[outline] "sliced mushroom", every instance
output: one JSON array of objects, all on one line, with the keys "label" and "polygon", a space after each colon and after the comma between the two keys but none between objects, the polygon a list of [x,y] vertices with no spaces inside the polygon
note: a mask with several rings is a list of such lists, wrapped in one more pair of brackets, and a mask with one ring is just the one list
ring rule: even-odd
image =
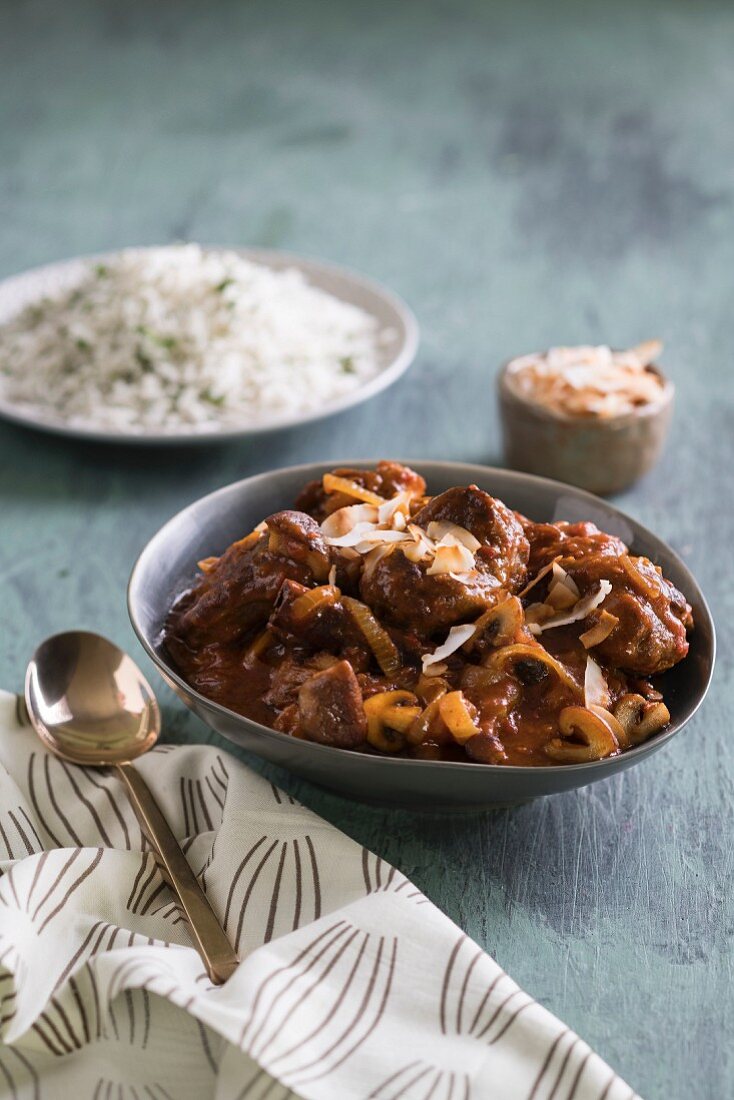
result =
[{"label": "sliced mushroom", "polygon": [[568,764],[588,762],[614,755],[619,752],[619,745],[610,725],[599,713],[580,706],[571,706],[563,709],[559,716],[559,730],[561,737],[552,739],[545,747],[546,754],[557,763]]},{"label": "sliced mushroom", "polygon": [[[584,695],[582,688],[573,678],[565,667],[548,653],[540,644],[517,643],[502,648],[493,653],[484,662],[486,667],[507,670],[515,669],[522,682],[540,682],[549,671],[553,672],[573,694],[580,698]],[[542,672],[538,673],[538,666],[543,666]]]},{"label": "sliced mushroom", "polygon": [[614,709],[614,715],[624,730],[626,741],[625,747],[642,743],[665,726],[670,720],[670,713],[663,701],[648,701],[642,695],[629,693],[622,696],[617,703]]},{"label": "sliced mushroom", "polygon": [[516,596],[512,596],[483,613],[474,624],[474,633],[464,646],[464,650],[469,651],[481,640],[486,642],[495,648],[511,644],[515,641],[522,630],[524,623],[523,607],[520,601]]},{"label": "sliced mushroom", "polygon": [[375,748],[382,752],[393,753],[401,750],[406,743],[403,734],[421,714],[421,708],[417,704],[417,698],[412,692],[397,690],[375,694],[364,701],[364,709],[367,720],[367,740]]}]

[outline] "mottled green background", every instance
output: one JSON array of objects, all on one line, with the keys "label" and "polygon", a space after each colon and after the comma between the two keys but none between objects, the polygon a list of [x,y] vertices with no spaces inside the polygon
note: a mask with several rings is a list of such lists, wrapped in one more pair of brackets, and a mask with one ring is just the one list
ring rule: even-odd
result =
[{"label": "mottled green background", "polygon": [[[621,345],[654,335],[666,339],[665,365],[679,388],[674,440],[658,470],[619,502],[683,553],[713,603],[722,641],[713,693],[702,713],[667,751],[611,782],[509,811],[460,819],[418,818],[356,806],[293,782],[302,799],[398,865],[530,991],[590,1041],[648,1100],[730,1097],[734,1091],[732,980],[732,641],[732,557],[734,178],[734,7],[722,2],[511,3],[323,2],[258,3],[4,2],[0,6],[0,274],[85,251],[184,238],[288,248],[348,263],[392,284],[413,305],[422,326],[423,344],[415,369],[393,391],[326,425],[237,446],[193,451],[129,451],[64,442],[9,427],[0,428],[0,683],[17,687],[34,643],[46,634],[76,624],[103,630],[139,655],[125,613],[124,586],[136,554],[163,519],[203,492],[251,472],[310,459],[399,455],[495,462],[500,458],[491,375],[504,357],[555,342],[608,341]],[[206,739],[208,731],[162,691],[169,738]]]}]

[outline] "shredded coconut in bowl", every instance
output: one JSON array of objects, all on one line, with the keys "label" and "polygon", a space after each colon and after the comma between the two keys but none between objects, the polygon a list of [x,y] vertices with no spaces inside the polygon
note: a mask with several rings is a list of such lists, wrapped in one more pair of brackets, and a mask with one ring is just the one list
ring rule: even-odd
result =
[{"label": "shredded coconut in bowl", "polygon": [[654,339],[627,350],[617,351],[605,346],[556,347],[543,354],[533,354],[514,359],[508,366],[508,378],[519,395],[554,412],[567,415],[606,418],[628,414],[640,407],[660,400],[664,385],[662,377],[650,367],[662,350],[662,344]]},{"label": "shredded coconut in bowl", "polygon": [[364,384],[380,371],[380,348],[395,334],[383,329],[372,315],[313,286],[295,269],[276,271],[231,252],[190,245],[124,250],[103,263],[88,262],[73,285],[25,307],[0,327],[0,398],[16,405],[64,420],[70,426],[135,434],[197,432],[252,426],[275,419],[313,412]]}]

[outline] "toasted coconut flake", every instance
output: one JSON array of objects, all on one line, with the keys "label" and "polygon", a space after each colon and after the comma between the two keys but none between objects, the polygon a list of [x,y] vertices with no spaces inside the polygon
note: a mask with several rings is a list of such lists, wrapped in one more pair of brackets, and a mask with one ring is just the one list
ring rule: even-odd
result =
[{"label": "toasted coconut flake", "polygon": [[426,529],[426,533],[431,538],[444,545],[454,545],[459,544],[463,546],[473,554],[481,547],[480,541],[465,528],[459,525],[446,521],[431,521]]},{"label": "toasted coconut flake", "polygon": [[439,677],[448,671],[448,665],[445,663],[439,663],[423,669],[423,675],[427,677]]},{"label": "toasted coconut flake", "polygon": [[648,366],[656,362],[660,357],[662,353],[664,345],[659,339],[652,339],[643,342],[630,349],[629,354],[634,356],[642,367]]},{"label": "toasted coconut flake", "polygon": [[535,585],[552,571],[553,567],[560,559],[563,555],[557,555],[553,560],[542,567],[532,580],[518,593],[518,597],[522,598],[530,592]]},{"label": "toasted coconut flake", "polygon": [[587,656],[587,661],[584,680],[584,701],[586,707],[596,706],[607,708],[611,700],[609,690],[601,668],[592,657]]},{"label": "toasted coconut flake", "polygon": [[508,367],[508,377],[516,391],[524,397],[557,413],[575,416],[607,418],[631,413],[637,408],[660,400],[664,384],[659,374],[649,368],[662,352],[660,341],[647,341],[627,351],[612,351],[608,346],[590,347],[553,347],[545,354],[533,354],[513,360]]},{"label": "toasted coconut flake", "polygon": [[411,539],[407,533],[390,530],[381,529],[370,523],[358,523],[348,533],[337,538],[327,538],[327,544],[336,547],[354,547],[360,553],[367,553],[376,544],[397,542]]},{"label": "toasted coconut flake", "polygon": [[378,510],[374,505],[364,504],[358,504],[340,508],[329,515],[321,525],[322,534],[328,539],[340,537],[350,532],[359,523],[367,523],[376,524],[378,520]]},{"label": "toasted coconut flake", "polygon": [[579,639],[585,648],[588,649],[599,644],[605,640],[619,623],[619,618],[606,611],[602,610],[599,620],[594,626],[580,635]]},{"label": "toasted coconut flake", "polygon": [[543,623],[554,614],[554,609],[548,604],[528,604],[525,610],[525,624],[531,634],[541,634],[540,624]]},{"label": "toasted coconut flake", "polygon": [[328,582],[329,586],[336,586],[337,570],[336,565],[332,565],[329,571],[328,578]]},{"label": "toasted coconut flake", "polygon": [[427,560],[433,554],[433,545],[421,528],[414,524],[408,524],[407,530],[412,537],[414,541],[401,547],[404,554],[411,562],[418,563]]},{"label": "toasted coconut flake", "polygon": [[449,573],[461,575],[472,570],[475,564],[473,554],[465,547],[461,545],[444,545],[440,544],[436,546],[433,560],[427,571],[427,576]]},{"label": "toasted coconut flake", "polygon": [[590,593],[578,601],[568,614],[555,615],[548,619],[537,624],[540,632],[545,630],[568,625],[578,621],[582,621],[591,611],[598,607],[612,590],[612,584],[607,580],[602,578],[599,589],[595,592]]},{"label": "toasted coconut flake", "polygon": [[410,493],[406,491],[402,491],[397,494],[380,506],[378,510],[379,520],[380,524],[389,524],[397,515],[401,514],[405,516],[409,514],[411,497]]},{"label": "toasted coconut flake", "polygon": [[574,606],[578,601],[580,597],[578,590],[574,591],[563,581],[557,581],[552,583],[550,588],[546,597],[546,604],[557,611],[562,611]]},{"label": "toasted coconut flake", "polygon": [[370,550],[364,557],[364,567],[362,573],[362,577],[364,581],[368,581],[371,577],[377,565],[382,559],[391,554],[395,547],[394,544],[387,544],[383,543]]},{"label": "toasted coconut flake", "polygon": [[425,675],[437,675],[436,666],[458,650],[474,633],[474,624],[464,624],[451,627],[445,642],[431,654],[424,655],[422,659],[422,670]]},{"label": "toasted coconut flake", "polygon": [[554,561],[552,570],[553,576],[551,587],[554,587],[559,584],[564,586],[578,600],[581,594],[575,581],[571,575],[560,565],[558,561]]},{"label": "toasted coconut flake", "polygon": [[610,729],[621,748],[628,747],[628,740],[626,732],[616,716],[608,709],[599,705],[592,704],[586,706],[590,711],[602,719]]},{"label": "toasted coconut flake", "polygon": [[339,536],[327,536],[326,540],[329,545],[336,547],[356,547],[358,543],[363,542],[368,535],[375,532],[377,529],[375,525],[367,521],[358,522],[344,534]]}]

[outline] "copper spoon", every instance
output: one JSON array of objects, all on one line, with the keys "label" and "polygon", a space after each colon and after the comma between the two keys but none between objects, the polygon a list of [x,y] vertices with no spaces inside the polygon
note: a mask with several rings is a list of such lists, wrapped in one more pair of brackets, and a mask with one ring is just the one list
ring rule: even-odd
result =
[{"label": "copper spoon", "polygon": [[124,784],[133,809],[146,836],[151,843],[161,873],[178,898],[210,979],[217,985],[226,981],[238,966],[238,958],[145,781],[129,762],[151,748],[160,736],[160,712],[153,692],[133,660],[110,641],[91,632],[73,631],[52,636],[38,647],[28,667],[25,686],[25,700],[31,723],[48,750],[69,763],[95,767],[113,767]]}]

